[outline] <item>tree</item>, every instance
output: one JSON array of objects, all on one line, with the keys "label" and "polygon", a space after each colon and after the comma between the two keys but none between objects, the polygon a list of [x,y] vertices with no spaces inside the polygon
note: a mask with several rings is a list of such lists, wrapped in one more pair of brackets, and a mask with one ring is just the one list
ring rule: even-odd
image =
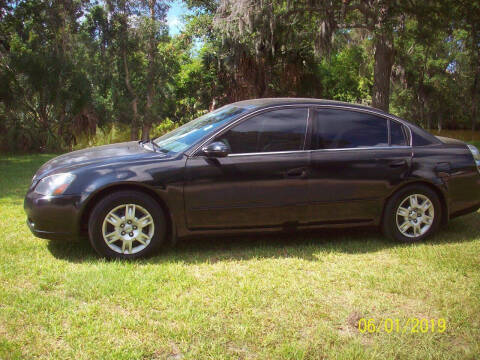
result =
[{"label": "tree", "polygon": [[185,30],[179,35],[170,38],[165,20],[169,0],[47,0],[0,0],[0,147],[10,150],[61,150],[88,143],[94,138],[103,144],[109,140],[96,137],[99,131],[123,133],[116,140],[149,138],[227,103],[250,98],[280,96],[327,98],[369,104],[405,117],[426,127],[475,129],[479,120],[480,78],[480,5],[478,1],[362,0],[184,0],[190,10]]},{"label": "tree", "polygon": [[480,101],[480,26],[479,22],[480,16],[480,3],[476,1],[459,0],[452,4],[457,16],[458,27],[466,31],[468,35],[465,42],[465,46],[469,54],[472,78],[470,87],[471,105],[471,126],[472,130],[475,130],[478,119],[478,104]]},{"label": "tree", "polygon": [[131,1],[127,0],[107,0],[107,7],[111,17],[114,31],[114,45],[118,52],[117,58],[122,61],[116,64],[121,65],[125,87],[130,97],[131,111],[131,139],[136,140],[141,127],[143,139],[149,138],[150,129],[157,118],[155,102],[160,88],[166,84],[160,81],[165,78],[169,70],[159,62],[161,58],[159,51],[161,44],[169,41],[165,20],[168,7],[164,1],[158,0]]},{"label": "tree", "polygon": [[11,122],[9,139],[13,139],[15,148],[25,149],[33,145],[38,148],[48,147],[54,144],[62,146],[62,141],[71,142],[71,128],[76,115],[81,111],[89,100],[90,89],[85,77],[78,68],[76,59],[73,55],[75,49],[77,30],[77,20],[82,14],[83,2],[74,0],[46,2],[31,0],[16,4],[16,6],[7,6],[2,8],[2,43],[0,49],[0,75],[5,85],[2,94],[2,105],[7,121]]}]

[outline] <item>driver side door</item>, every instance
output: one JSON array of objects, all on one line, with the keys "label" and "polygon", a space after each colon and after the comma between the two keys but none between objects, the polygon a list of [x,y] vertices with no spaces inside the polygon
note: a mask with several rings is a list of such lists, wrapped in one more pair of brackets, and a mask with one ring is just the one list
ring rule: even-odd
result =
[{"label": "driver side door", "polygon": [[309,151],[305,151],[305,144],[307,129],[308,107],[290,107],[264,112],[253,116],[219,134],[212,141],[223,141],[230,149],[229,155],[222,158],[208,158],[200,152],[187,160],[186,167],[186,182],[184,190],[186,215],[188,227],[192,230],[258,228],[296,225],[306,221],[308,205],[308,172],[310,161]]}]

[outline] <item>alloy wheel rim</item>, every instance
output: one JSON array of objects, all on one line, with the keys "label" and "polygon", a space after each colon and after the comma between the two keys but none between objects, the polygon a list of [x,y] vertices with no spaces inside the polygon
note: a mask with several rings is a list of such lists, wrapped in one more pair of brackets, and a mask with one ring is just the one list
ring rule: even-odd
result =
[{"label": "alloy wheel rim", "polygon": [[426,196],[422,194],[413,194],[406,197],[400,204],[397,209],[396,216],[396,222],[398,230],[405,236],[411,238],[415,238],[423,235],[432,227],[434,219],[434,207],[432,201]]},{"label": "alloy wheel rim", "polygon": [[144,208],[136,204],[123,204],[112,209],[106,216],[103,222],[102,231],[104,241],[110,249],[120,254],[135,254],[145,249],[151,242],[154,232],[154,225],[153,218],[149,212]]}]

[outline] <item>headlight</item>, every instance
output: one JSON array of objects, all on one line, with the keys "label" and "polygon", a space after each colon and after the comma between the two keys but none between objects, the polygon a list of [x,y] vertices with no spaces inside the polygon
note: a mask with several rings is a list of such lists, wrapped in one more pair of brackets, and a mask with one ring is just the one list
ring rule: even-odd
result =
[{"label": "headlight", "polygon": [[35,188],[34,192],[44,195],[59,195],[63,194],[68,187],[73,181],[75,179],[75,175],[68,173],[59,173],[61,174],[56,174],[48,176],[39,181]]},{"label": "headlight", "polygon": [[478,171],[480,172],[480,153],[478,149],[474,146],[469,144],[467,145],[472,154],[474,159],[477,166]]}]

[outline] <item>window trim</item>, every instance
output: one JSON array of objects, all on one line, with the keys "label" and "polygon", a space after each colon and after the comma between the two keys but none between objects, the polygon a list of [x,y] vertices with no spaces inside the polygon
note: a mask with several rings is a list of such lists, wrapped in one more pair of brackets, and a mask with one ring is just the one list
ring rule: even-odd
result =
[{"label": "window trim", "polygon": [[[347,107],[342,107],[330,106],[326,106],[312,106],[312,117],[308,119],[312,122],[311,127],[312,130],[310,134],[311,137],[310,142],[310,146],[313,141],[313,112],[318,109],[333,108],[336,110],[340,110],[356,112],[364,113],[372,115],[387,122],[387,138],[388,146],[368,146],[352,147],[344,148],[322,149],[310,149],[313,151],[318,151],[353,150],[381,149],[412,148],[412,140],[411,129],[407,125],[400,121],[390,116],[382,114],[379,114],[373,111],[366,110]],[[391,121],[398,123],[402,128],[406,128],[409,130],[405,134],[405,139],[408,145],[391,145]]]},{"label": "window trim", "polygon": [[226,157],[231,157],[248,155],[255,154],[253,155],[268,154],[275,154],[282,153],[280,154],[291,153],[296,153],[306,151],[305,147],[307,143],[307,139],[309,128],[309,119],[311,110],[309,105],[303,104],[294,104],[290,105],[282,105],[271,107],[259,109],[251,113],[245,115],[227,125],[211,136],[205,141],[203,142],[192,151],[190,152],[192,157],[199,157],[204,156],[198,152],[202,147],[209,144],[212,140],[221,135],[225,133],[234,127],[252,118],[267,112],[271,112],[276,110],[291,109],[295,109],[295,108],[307,110],[306,125],[303,143],[303,150],[274,151],[276,152],[266,152],[246,153],[230,154]]},{"label": "window trim", "polygon": [[380,113],[374,110],[359,108],[343,105],[334,105],[330,104],[326,105],[308,104],[293,104],[289,105],[279,105],[271,106],[259,109],[241,116],[216,132],[209,137],[201,141],[183,153],[189,157],[203,157],[203,155],[196,152],[217,136],[222,134],[238,124],[252,117],[268,111],[286,108],[308,108],[307,133],[308,139],[306,143],[310,145],[312,136],[311,127],[313,112],[314,109],[331,109],[353,111],[370,114],[383,118],[387,120],[395,121],[407,128],[409,137],[407,141],[410,145],[400,146],[399,145],[384,147],[372,147],[352,148],[330,149],[300,150],[281,152],[248,153],[238,154],[229,154],[228,157],[286,154],[291,153],[329,151],[368,150],[381,149],[402,149],[413,148],[413,137],[412,130],[408,124],[403,120],[392,115]]},{"label": "window trim", "polygon": [[387,121],[387,137],[388,145],[391,146],[392,146],[391,139],[391,121],[393,120],[389,119]]},{"label": "window trim", "polygon": [[[411,144],[412,140],[411,132],[409,133],[404,131],[404,128],[410,129],[408,128],[410,127],[406,126],[400,122],[393,119],[387,119],[389,120],[388,125],[388,135],[389,145],[392,146],[391,143],[391,123],[394,122],[398,123],[400,125],[407,144],[409,143]],[[411,145],[410,146],[406,145],[392,145],[394,146],[407,147],[411,147]]]},{"label": "window trim", "polygon": [[[407,137],[407,142],[410,145],[399,146],[399,145],[384,147],[382,148],[411,148],[413,136],[412,135],[412,131],[409,125],[403,120],[394,116],[389,114],[379,113],[374,110],[359,108],[352,107],[348,106],[328,105],[313,105],[311,109],[320,109],[329,108],[339,110],[344,110],[365,113],[373,115],[387,120],[394,121],[398,123],[407,128],[409,137],[409,140]],[[317,149],[320,150],[343,150],[366,149],[378,149],[383,147],[373,147],[352,148],[332,149]]]},{"label": "window trim", "polygon": [[409,149],[409,146],[400,146],[396,145],[396,146],[369,147],[344,148],[334,149],[318,149],[314,150],[310,149],[306,150],[281,151],[277,152],[272,152],[250,153],[246,153],[230,154],[226,157],[252,156],[271,155],[280,155],[305,153],[320,152],[348,151],[355,151],[374,150],[378,150],[401,149]]}]

